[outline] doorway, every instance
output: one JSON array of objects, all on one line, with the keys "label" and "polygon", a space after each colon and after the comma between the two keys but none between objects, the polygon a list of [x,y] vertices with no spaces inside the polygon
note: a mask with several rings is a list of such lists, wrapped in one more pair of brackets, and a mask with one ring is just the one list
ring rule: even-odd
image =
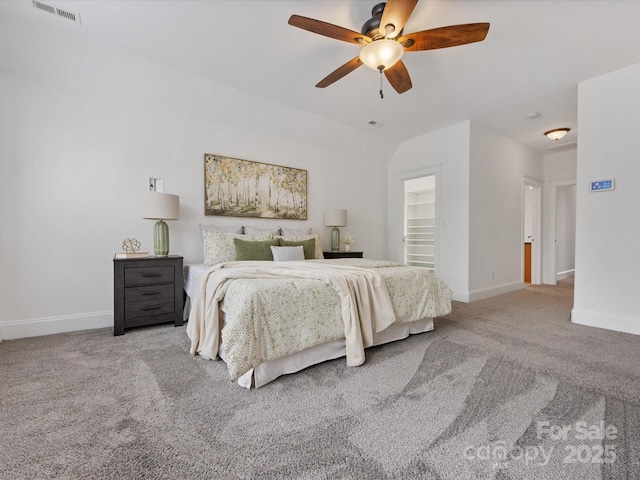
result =
[{"label": "doorway", "polygon": [[556,282],[574,276],[575,270],[575,251],[576,197],[576,184],[556,186],[556,259],[555,278]]},{"label": "doorway", "polygon": [[545,233],[545,251],[544,284],[557,285],[558,280],[569,279],[575,275],[575,236],[576,214],[576,181],[574,177],[564,180],[553,181],[548,184],[548,204],[546,208],[547,218],[544,226],[549,233]]},{"label": "doorway", "polygon": [[404,261],[406,265],[414,266],[436,271],[438,262],[437,227],[437,189],[436,174],[404,180]]},{"label": "doorway", "polygon": [[523,178],[523,184],[522,203],[523,207],[522,260],[522,282],[529,284],[541,284],[541,215],[542,183],[533,179]]}]

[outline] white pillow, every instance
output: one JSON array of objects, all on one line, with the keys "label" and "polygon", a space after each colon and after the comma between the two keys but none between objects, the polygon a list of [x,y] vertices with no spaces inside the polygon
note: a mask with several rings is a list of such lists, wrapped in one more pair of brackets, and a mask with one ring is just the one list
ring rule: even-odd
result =
[{"label": "white pillow", "polygon": [[294,229],[287,229],[281,228],[280,231],[281,231],[280,235],[284,236],[305,235],[310,235],[312,229],[310,228]]},{"label": "white pillow", "polygon": [[320,242],[319,233],[312,233],[314,234],[306,235],[282,236],[278,237],[288,241],[295,241],[308,240],[314,237],[315,241],[315,259],[324,259],[322,248]]},{"label": "white pillow", "polygon": [[247,234],[257,234],[270,233],[274,235],[280,235],[280,227],[278,227],[271,229],[264,229],[247,226],[244,226],[244,233]]},{"label": "white pillow", "polygon": [[294,261],[305,260],[303,246],[299,245],[297,246],[271,246],[274,261]]},{"label": "white pillow", "polygon": [[234,238],[239,238],[245,240],[251,240],[255,241],[272,239],[273,235],[269,232],[261,234],[251,235],[246,235],[220,232],[216,232],[203,228],[202,232],[204,243],[204,264],[207,266],[212,266],[220,263],[234,261],[236,260],[236,254],[234,242]]},{"label": "white pillow", "polygon": [[222,233],[226,233],[243,234],[243,226],[220,226],[208,225],[200,224],[199,226],[201,231],[207,229],[205,230],[210,230],[214,232]]}]

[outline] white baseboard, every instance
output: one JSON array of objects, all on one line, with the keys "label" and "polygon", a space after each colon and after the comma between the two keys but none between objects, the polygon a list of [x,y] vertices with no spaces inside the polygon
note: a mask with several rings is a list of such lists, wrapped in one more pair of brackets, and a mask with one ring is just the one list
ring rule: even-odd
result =
[{"label": "white baseboard", "polygon": [[66,332],[109,327],[113,327],[113,323],[114,315],[113,311],[106,311],[58,317],[54,317],[20,321],[10,322],[0,324],[0,341],[5,340],[47,335]]},{"label": "white baseboard", "polygon": [[473,290],[469,292],[469,301],[471,302],[493,297],[499,295],[510,292],[519,290],[524,288],[524,283],[520,281],[515,282],[507,283],[495,286],[487,287],[481,289]]},{"label": "white baseboard", "polygon": [[522,289],[525,286],[523,282],[515,282],[507,283],[495,286],[487,287],[470,291],[460,291],[452,290],[452,300],[467,303],[488,298],[502,294]]},{"label": "white baseboard", "polygon": [[574,277],[575,273],[575,270],[573,269],[571,270],[569,270],[557,273],[557,280],[560,280],[572,277]]},{"label": "white baseboard", "polygon": [[571,314],[571,322],[577,324],[605,329],[633,334],[640,335],[640,317],[633,317],[585,310],[573,308]]}]

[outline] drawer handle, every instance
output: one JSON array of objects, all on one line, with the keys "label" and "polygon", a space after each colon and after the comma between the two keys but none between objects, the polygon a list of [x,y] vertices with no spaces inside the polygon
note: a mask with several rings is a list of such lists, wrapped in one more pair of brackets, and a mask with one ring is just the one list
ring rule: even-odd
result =
[{"label": "drawer handle", "polygon": [[159,309],[162,307],[159,305],[152,305],[154,306],[150,306],[142,307],[141,310],[146,311]]},{"label": "drawer handle", "polygon": [[159,273],[143,273],[142,276],[145,277],[154,277],[161,276],[161,274]]},{"label": "drawer handle", "polygon": [[153,290],[155,291],[145,291],[141,292],[141,295],[145,296],[150,295],[154,295],[162,293],[158,290]]}]

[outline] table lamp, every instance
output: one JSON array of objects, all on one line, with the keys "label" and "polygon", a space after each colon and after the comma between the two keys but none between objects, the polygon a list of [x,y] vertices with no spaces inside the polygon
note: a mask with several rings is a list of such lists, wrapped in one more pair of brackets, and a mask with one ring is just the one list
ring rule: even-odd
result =
[{"label": "table lamp", "polygon": [[325,213],[325,226],[329,227],[333,227],[331,233],[331,251],[340,251],[340,232],[337,227],[343,226],[347,226],[347,210],[343,209],[335,209]]},{"label": "table lamp", "polygon": [[162,257],[168,256],[169,250],[169,233],[168,226],[164,220],[174,220],[179,218],[179,196],[157,192],[149,192],[145,194],[144,205],[144,218],[158,220],[154,226],[154,252],[155,256]]}]

